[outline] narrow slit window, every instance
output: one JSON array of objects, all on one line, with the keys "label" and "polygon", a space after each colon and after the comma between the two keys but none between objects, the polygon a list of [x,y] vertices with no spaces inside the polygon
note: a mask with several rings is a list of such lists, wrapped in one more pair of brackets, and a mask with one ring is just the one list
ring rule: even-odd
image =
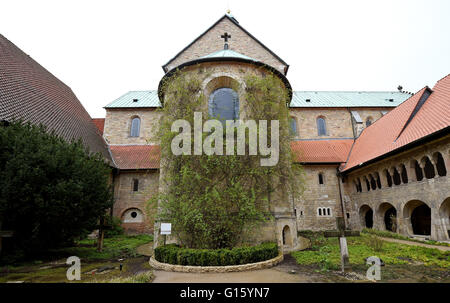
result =
[{"label": "narrow slit window", "polygon": [[139,190],[139,180],[137,179],[133,179],[133,191],[136,192]]}]

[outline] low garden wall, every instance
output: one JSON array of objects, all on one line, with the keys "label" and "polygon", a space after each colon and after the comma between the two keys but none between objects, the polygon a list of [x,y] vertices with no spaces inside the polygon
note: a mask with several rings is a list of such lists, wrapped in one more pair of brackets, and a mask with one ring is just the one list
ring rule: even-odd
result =
[{"label": "low garden wall", "polygon": [[213,272],[217,273],[234,272],[247,271],[268,268],[272,267],[283,261],[283,255],[281,254],[276,257],[268,260],[255,263],[237,265],[221,266],[197,266],[175,265],[166,263],[162,263],[158,261],[152,256],[150,259],[149,264],[155,269],[159,270],[175,272],[196,273],[202,273]]},{"label": "low garden wall", "polygon": [[189,272],[223,272],[244,271],[271,267],[283,260],[283,256],[276,243],[264,243],[259,245],[250,247],[237,247],[230,249],[197,249],[185,248],[172,244],[158,247],[154,250],[154,254],[150,260],[150,265],[155,268],[168,271]]}]

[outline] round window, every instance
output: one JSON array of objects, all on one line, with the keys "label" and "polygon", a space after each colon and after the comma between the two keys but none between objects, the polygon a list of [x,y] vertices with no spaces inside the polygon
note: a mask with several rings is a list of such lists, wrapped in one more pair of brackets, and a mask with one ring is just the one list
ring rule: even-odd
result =
[{"label": "round window", "polygon": [[132,218],[136,218],[137,216],[137,212],[133,211],[134,212],[130,212],[132,213],[130,214]]}]

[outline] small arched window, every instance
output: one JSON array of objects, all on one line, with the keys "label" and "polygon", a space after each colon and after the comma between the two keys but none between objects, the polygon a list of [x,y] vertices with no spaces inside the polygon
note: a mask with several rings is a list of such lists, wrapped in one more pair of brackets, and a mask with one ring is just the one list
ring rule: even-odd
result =
[{"label": "small arched window", "polygon": [[318,135],[321,136],[325,136],[326,134],[326,126],[325,119],[323,117],[319,117],[318,119],[317,117],[317,125]]},{"label": "small arched window", "polygon": [[131,122],[131,126],[130,135],[132,137],[139,137],[140,129],[140,118],[136,117],[134,117]]},{"label": "small arched window", "polygon": [[220,88],[211,93],[209,100],[209,115],[214,118],[221,120],[224,124],[226,120],[237,120],[239,117],[239,100],[238,95],[233,89],[229,88]]},{"label": "small arched window", "polygon": [[318,176],[318,180],[320,185],[323,185],[324,183],[324,177],[322,173],[319,173]]},{"label": "small arched window", "polygon": [[368,117],[366,120],[366,127],[370,126],[373,122],[373,118],[372,117]]},{"label": "small arched window", "polygon": [[290,132],[291,136],[297,136],[297,122],[295,118],[296,117],[290,117]]}]

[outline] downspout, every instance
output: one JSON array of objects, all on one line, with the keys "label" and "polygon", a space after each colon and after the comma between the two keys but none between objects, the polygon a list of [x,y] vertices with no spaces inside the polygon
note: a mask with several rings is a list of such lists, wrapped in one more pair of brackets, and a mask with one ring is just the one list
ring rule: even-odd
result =
[{"label": "downspout", "polygon": [[351,126],[352,126],[353,138],[355,141],[356,137],[355,128],[353,116],[351,112],[351,109],[347,107],[347,109],[350,115]]},{"label": "downspout", "polygon": [[337,175],[338,181],[339,195],[341,204],[341,208],[344,220],[345,229],[347,229],[348,225],[348,221],[347,218],[346,213],[343,196],[342,193],[342,185],[341,174],[339,170],[339,167],[337,167]]}]

